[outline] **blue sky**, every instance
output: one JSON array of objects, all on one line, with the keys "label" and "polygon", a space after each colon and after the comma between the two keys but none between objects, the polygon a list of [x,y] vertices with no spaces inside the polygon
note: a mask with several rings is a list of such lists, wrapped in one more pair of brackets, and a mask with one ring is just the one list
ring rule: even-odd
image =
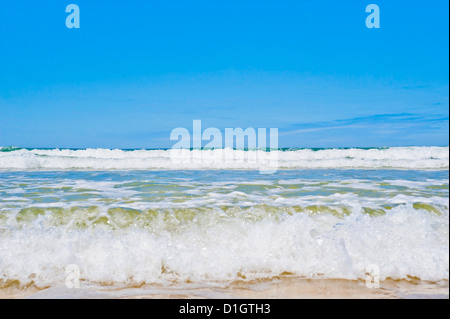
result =
[{"label": "blue sky", "polygon": [[[192,129],[192,120],[201,119],[203,128],[216,127],[223,131],[227,127],[278,127],[280,147],[325,147],[435,145],[449,145],[449,83],[448,1],[386,0],[254,1],[250,0],[120,1],[81,0],[57,1],[6,0],[0,3],[0,144],[27,147],[67,147],[144,148],[171,147],[170,132],[177,127]],[[67,29],[65,6],[72,2],[80,7],[80,29]],[[367,29],[365,7],[371,3],[379,5],[381,28]]]}]

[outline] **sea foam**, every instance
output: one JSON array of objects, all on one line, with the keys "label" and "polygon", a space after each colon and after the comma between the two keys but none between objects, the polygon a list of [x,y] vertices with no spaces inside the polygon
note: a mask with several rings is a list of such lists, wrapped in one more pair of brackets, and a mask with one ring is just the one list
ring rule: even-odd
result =
[{"label": "sea foam", "polygon": [[[0,151],[0,169],[37,169],[56,170],[79,169],[105,170],[114,169],[122,170],[151,169],[260,169],[262,161],[269,161],[268,152],[261,150],[239,150],[227,149],[205,150],[131,150],[109,149],[8,149],[8,151]],[[270,152],[271,165],[279,169],[353,168],[376,169],[388,168],[397,169],[449,169],[449,147],[392,147],[390,148],[378,148],[362,149],[358,148],[342,149],[298,149],[274,150]]]},{"label": "sea foam", "polygon": [[411,277],[435,281],[449,278],[448,229],[448,211],[439,216],[407,206],[400,206],[384,216],[374,218],[357,211],[344,218],[330,215],[286,214],[271,216],[258,220],[231,217],[217,210],[198,215],[182,227],[164,227],[165,218],[153,222],[161,228],[157,231],[132,226],[125,229],[114,230],[107,227],[90,227],[86,229],[76,229],[72,226],[44,227],[46,217],[42,216],[30,226],[24,226],[19,230],[3,230],[1,236],[0,263],[0,279],[6,282],[13,280],[25,285],[32,283],[41,286],[64,284],[66,267],[73,264],[79,266],[81,284],[112,284],[122,286],[133,286],[142,284],[182,282],[214,282],[268,278],[287,273],[308,278],[364,279],[368,265],[378,265],[380,278],[407,279]]}]

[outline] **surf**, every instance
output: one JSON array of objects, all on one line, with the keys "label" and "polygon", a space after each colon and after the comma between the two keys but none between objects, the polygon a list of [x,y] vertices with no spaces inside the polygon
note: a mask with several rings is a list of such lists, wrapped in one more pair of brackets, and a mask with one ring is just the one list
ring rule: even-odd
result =
[{"label": "surf", "polygon": [[[27,149],[5,147],[0,150],[0,170],[149,170],[228,170],[232,169],[245,170],[257,170],[261,168],[261,162],[252,159],[267,158],[267,151],[259,149],[251,149],[247,150],[226,148],[222,149],[188,149],[178,150],[175,157],[172,149],[153,149],[149,150],[141,149],[133,150],[107,149]],[[449,168],[449,147],[390,147],[388,148],[357,148],[335,149],[285,149],[271,150],[270,154],[274,156],[277,169],[285,170],[300,169],[411,169],[444,170]]]}]

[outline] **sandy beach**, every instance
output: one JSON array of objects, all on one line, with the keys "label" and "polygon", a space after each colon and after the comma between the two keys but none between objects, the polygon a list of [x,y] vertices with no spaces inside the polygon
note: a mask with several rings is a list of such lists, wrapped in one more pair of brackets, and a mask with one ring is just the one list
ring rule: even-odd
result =
[{"label": "sandy beach", "polygon": [[269,280],[260,280],[248,282],[238,281],[226,286],[222,286],[178,285],[167,287],[152,285],[141,287],[128,288],[98,287],[80,285],[79,289],[70,289],[63,287],[54,287],[42,289],[32,286],[21,288],[14,285],[0,290],[0,299],[138,299],[449,299],[449,281],[429,282],[417,280],[387,280],[380,282],[380,288],[367,288],[364,281],[337,280],[327,279],[306,279],[287,276]]}]

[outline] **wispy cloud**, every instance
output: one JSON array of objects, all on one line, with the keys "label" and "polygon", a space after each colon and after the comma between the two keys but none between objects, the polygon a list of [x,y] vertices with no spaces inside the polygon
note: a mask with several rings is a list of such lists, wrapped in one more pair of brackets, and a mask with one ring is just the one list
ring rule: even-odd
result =
[{"label": "wispy cloud", "polygon": [[385,145],[396,144],[403,144],[414,145],[428,140],[427,144],[448,144],[448,138],[443,138],[442,132],[448,132],[449,122],[449,116],[404,113],[397,114],[379,114],[368,116],[320,122],[295,124],[284,128],[280,128],[280,137],[290,140],[314,141],[319,144],[333,141],[333,143],[345,145],[375,143]]},{"label": "wispy cloud", "polygon": [[418,85],[414,86],[404,86],[403,89],[408,90],[423,89],[429,88],[429,86],[421,85]]}]

